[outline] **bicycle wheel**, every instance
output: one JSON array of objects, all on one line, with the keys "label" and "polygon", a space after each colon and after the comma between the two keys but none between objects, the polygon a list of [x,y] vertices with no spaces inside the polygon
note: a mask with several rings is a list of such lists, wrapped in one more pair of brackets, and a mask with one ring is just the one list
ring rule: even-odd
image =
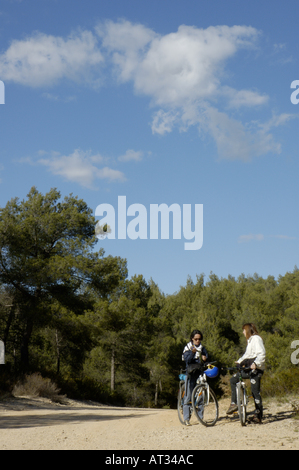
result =
[{"label": "bicycle wheel", "polygon": [[178,396],[177,406],[178,416],[181,423],[182,424],[184,424],[183,411],[183,406],[185,394],[185,384],[181,384],[179,389]]},{"label": "bicycle wheel", "polygon": [[202,424],[207,427],[210,427],[215,425],[218,419],[219,413],[219,408],[217,399],[215,394],[213,390],[208,387],[210,386],[197,385],[194,389],[192,395],[192,405],[196,416],[199,421]]},{"label": "bicycle wheel", "polygon": [[239,382],[237,385],[237,400],[239,416],[240,421],[242,426],[246,425],[247,414],[246,405],[247,405],[246,392],[245,387]]}]

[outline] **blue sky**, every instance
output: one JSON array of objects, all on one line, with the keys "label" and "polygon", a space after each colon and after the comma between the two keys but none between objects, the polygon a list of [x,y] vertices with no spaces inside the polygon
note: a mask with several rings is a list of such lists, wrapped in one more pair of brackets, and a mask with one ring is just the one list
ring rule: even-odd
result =
[{"label": "blue sky", "polygon": [[44,193],[56,186],[63,196],[73,193],[84,199],[93,210],[102,203],[111,204],[117,212],[118,196],[126,196],[128,206],[137,202],[149,210],[151,204],[192,204],[203,204],[203,247],[197,251],[184,251],[184,240],[129,240],[102,240],[97,244],[109,254],[128,259],[129,277],[141,273],[148,281],[151,277],[165,294],[172,294],[185,284],[188,276],[204,273],[208,277],[211,271],[221,277],[258,274],[262,277],[283,275],[299,264],[298,188],[299,106],[291,104],[291,82],[299,80],[298,57],[298,21],[299,5],[297,0],[262,2],[179,0],[2,0],[0,6],[0,79],[5,83],[5,104],[0,106],[0,207],[13,197],[25,198],[32,186]]}]

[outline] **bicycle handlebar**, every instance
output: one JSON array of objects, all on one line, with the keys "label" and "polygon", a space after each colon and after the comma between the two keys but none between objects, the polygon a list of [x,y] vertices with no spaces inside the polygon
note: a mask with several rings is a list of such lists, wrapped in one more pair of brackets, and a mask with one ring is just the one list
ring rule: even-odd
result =
[{"label": "bicycle handlebar", "polygon": [[238,365],[240,366],[231,367],[225,366],[221,367],[221,370],[237,371],[241,372],[242,371],[247,372],[253,370],[249,367],[246,367],[242,366]]}]

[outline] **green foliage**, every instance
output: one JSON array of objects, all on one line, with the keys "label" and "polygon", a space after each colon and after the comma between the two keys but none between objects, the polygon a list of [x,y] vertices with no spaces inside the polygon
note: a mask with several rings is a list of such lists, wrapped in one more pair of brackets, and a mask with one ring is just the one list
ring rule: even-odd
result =
[{"label": "green foliage", "polygon": [[[221,365],[232,365],[245,351],[246,341],[242,334],[242,324],[254,321],[264,339],[267,355],[267,368],[263,380],[264,395],[285,394],[299,389],[299,368],[291,363],[291,343],[299,338],[299,272],[297,268],[275,280],[272,275],[265,279],[257,275],[221,278],[212,273],[206,280],[202,273],[195,282],[189,277],[185,285],[175,294],[166,297],[152,279],[147,283],[141,274],[127,279],[126,260],[117,257],[105,256],[103,250],[96,251],[95,222],[91,211],[83,201],[71,195],[61,200],[59,192],[54,188],[44,196],[33,187],[26,200],[20,202],[16,199],[11,200],[0,212],[0,337],[6,345],[6,365],[1,367],[0,387],[4,390],[11,390],[10,379],[23,371],[36,371],[54,379],[61,389],[70,396],[132,406],[176,406],[178,375],[183,366],[182,351],[194,328],[199,328],[204,334],[203,344],[208,350],[210,359]],[[213,381],[213,388],[221,392],[223,381]]]},{"label": "green foliage", "polygon": [[[13,350],[19,350],[14,355],[14,359],[22,370],[28,370],[30,366],[29,359],[29,349],[34,333],[39,334],[39,330],[48,327],[60,330],[61,336],[65,338],[65,327],[68,335],[73,333],[77,323],[75,316],[83,313],[85,309],[93,305],[93,296],[107,298],[118,285],[127,275],[125,261],[118,258],[104,257],[104,251],[94,252],[96,241],[95,232],[95,220],[85,202],[71,195],[60,201],[60,194],[55,188],[44,196],[32,187],[27,199],[20,202],[16,199],[11,200],[0,212],[0,283],[5,293],[11,297],[12,309],[8,316],[4,314],[4,334],[6,346],[13,346]],[[14,345],[8,343],[14,341]]]},{"label": "green foliage", "polygon": [[262,383],[263,393],[265,396],[269,396],[284,397],[290,394],[294,394],[298,395],[299,383],[299,371],[298,367],[296,368],[289,367],[288,369],[282,370],[278,373],[273,373],[269,371],[264,375]]}]

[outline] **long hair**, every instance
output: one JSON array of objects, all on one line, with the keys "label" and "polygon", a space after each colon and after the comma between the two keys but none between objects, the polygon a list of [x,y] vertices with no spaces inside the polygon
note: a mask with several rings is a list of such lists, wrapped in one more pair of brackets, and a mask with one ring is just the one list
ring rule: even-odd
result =
[{"label": "long hair", "polygon": [[251,323],[247,323],[243,325],[242,330],[245,330],[246,337],[247,341],[251,336],[257,335],[259,334],[257,329],[255,325],[256,324]]}]

